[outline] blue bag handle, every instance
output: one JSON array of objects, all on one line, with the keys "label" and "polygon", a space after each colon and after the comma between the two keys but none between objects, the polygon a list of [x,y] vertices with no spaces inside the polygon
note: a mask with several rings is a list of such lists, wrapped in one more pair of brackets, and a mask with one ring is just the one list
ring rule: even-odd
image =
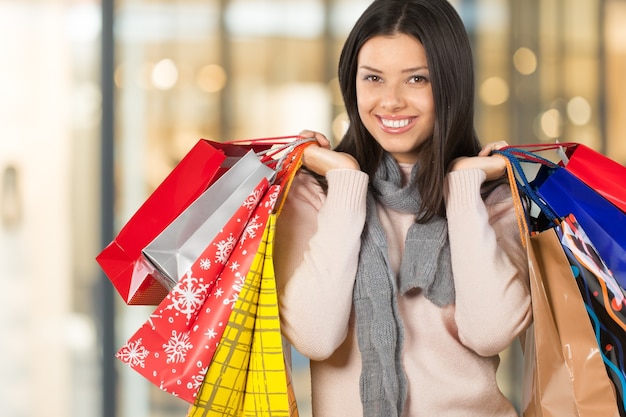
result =
[{"label": "blue bag handle", "polygon": [[[510,147],[506,147],[495,151],[491,153],[500,155],[509,161],[512,168],[516,184],[511,184],[511,186],[516,186],[525,195],[538,206],[541,212],[545,215],[547,219],[554,223],[558,222],[559,217],[555,212],[543,199],[535,190],[531,183],[528,179],[522,167],[522,163],[540,164],[555,169],[560,169],[560,166],[549,160],[524,149]],[[530,222],[527,215],[526,221],[528,225]]]}]

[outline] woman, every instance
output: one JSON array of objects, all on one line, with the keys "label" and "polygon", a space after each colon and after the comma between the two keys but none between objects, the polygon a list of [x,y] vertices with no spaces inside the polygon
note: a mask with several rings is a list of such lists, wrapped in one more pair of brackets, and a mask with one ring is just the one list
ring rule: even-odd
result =
[{"label": "woman", "polygon": [[278,220],[275,255],[282,325],[285,336],[297,350],[310,359],[314,417],[347,416],[513,416],[517,413],[495,383],[499,356],[531,322],[526,253],[519,240],[515,213],[508,185],[503,183],[504,161],[488,154],[506,143],[495,143],[481,148],[473,128],[474,87],[471,50],[463,24],[453,7],[444,0],[377,0],[363,13],[346,40],[339,62],[339,81],[351,125],[336,150],[330,150],[328,140],[319,132],[303,131],[302,136],[315,137],[321,146],[307,147],[303,162],[306,169],[297,175]]}]

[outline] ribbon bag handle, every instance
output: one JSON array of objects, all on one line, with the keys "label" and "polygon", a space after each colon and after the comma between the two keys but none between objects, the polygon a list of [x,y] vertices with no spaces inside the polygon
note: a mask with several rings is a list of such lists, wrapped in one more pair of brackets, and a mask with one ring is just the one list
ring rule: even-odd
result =
[{"label": "ribbon bag handle", "polygon": [[302,165],[303,154],[306,147],[317,143],[316,139],[312,138],[305,138],[301,136],[284,136],[247,140],[239,140],[228,143],[245,146],[264,145],[269,145],[267,149],[257,151],[256,154],[264,163],[275,171],[275,175],[272,181],[272,183],[280,186],[280,193],[274,211],[277,215],[281,211],[287,194],[297,171]]},{"label": "ribbon bag handle", "polygon": [[559,217],[554,211],[535,190],[523,169],[522,163],[538,164],[558,169],[558,165],[551,161],[526,150],[512,147],[506,147],[491,153],[504,159],[507,167],[507,173],[516,211],[519,230],[522,243],[526,248],[527,242],[527,237],[530,235],[531,225],[529,210],[525,210],[523,202],[522,195],[528,197],[539,209],[552,224],[559,224]]}]

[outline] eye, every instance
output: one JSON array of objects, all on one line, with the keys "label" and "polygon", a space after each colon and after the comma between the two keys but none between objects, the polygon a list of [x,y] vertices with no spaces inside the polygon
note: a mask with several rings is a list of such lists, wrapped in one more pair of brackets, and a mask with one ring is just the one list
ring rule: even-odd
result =
[{"label": "eye", "polygon": [[415,76],[411,76],[409,80],[409,83],[416,84],[427,83],[430,81],[429,80],[426,76],[420,75],[413,75]]},{"label": "eye", "polygon": [[372,82],[381,82],[382,80],[379,76],[375,75],[371,74],[373,75],[368,75],[364,76],[364,80]]}]

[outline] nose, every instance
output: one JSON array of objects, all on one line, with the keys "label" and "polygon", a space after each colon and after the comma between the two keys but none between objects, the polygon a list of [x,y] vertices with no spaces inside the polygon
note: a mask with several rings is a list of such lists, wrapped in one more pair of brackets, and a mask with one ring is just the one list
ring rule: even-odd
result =
[{"label": "nose", "polygon": [[404,105],[404,100],[400,86],[394,83],[389,83],[382,89],[382,93],[380,101],[380,104],[382,108],[388,111],[393,111],[402,108]]}]

